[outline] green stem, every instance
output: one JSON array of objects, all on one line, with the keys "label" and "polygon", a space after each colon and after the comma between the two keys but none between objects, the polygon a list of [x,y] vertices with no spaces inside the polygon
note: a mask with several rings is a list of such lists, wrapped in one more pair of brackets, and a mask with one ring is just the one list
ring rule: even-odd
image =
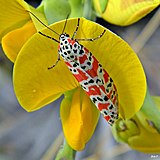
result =
[{"label": "green stem", "polygon": [[63,147],[62,147],[59,151],[57,155],[55,160],[75,160],[76,151],[71,148],[65,140],[64,141]]},{"label": "green stem", "polygon": [[148,90],[147,89],[146,97],[143,105],[141,109],[142,112],[146,115],[148,119],[152,121],[154,124],[154,125],[160,134],[160,111],[154,102],[151,96],[150,95]]}]

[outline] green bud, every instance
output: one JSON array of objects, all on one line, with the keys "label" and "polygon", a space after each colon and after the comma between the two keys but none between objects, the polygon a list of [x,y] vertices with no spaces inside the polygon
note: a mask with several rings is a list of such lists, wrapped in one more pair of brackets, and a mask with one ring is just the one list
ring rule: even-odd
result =
[{"label": "green bud", "polygon": [[[155,127],[154,123],[155,122],[157,117],[153,114],[152,118],[151,116],[148,112],[150,111],[151,113],[153,112],[152,109],[156,106],[153,106],[156,105],[157,107],[157,111],[158,113],[158,108],[160,108],[160,97],[151,97],[149,98],[153,100],[154,104],[149,106],[151,107],[148,107],[148,111],[144,110],[146,109],[142,109],[138,112],[137,112],[135,116],[128,120],[124,120],[120,119],[114,124],[112,128],[112,132],[114,136],[117,141],[126,143],[132,148],[139,151],[147,153],[160,153],[160,135],[158,131],[156,125]],[[148,104],[144,103],[144,104],[148,106]],[[151,120],[154,120],[154,122],[153,121]]]},{"label": "green bud", "polygon": [[53,23],[61,20],[66,19],[67,15],[69,15],[71,11],[70,5],[68,1],[64,0],[43,0],[44,13],[45,13],[47,19],[49,24],[52,24]]},{"label": "green bud", "polygon": [[139,128],[138,128],[136,123],[133,119],[129,120],[125,120],[119,119],[113,127],[112,130],[113,134],[115,137],[117,141],[122,142],[126,142],[126,143],[128,142],[128,138],[132,136],[138,135],[140,133]]}]

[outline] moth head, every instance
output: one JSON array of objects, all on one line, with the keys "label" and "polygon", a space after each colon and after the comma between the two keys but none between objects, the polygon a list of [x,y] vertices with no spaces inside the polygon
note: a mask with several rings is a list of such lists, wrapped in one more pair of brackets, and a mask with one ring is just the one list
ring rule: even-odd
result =
[{"label": "moth head", "polygon": [[66,34],[61,34],[59,38],[61,40],[66,40],[64,39],[69,38],[69,34],[64,33]]}]

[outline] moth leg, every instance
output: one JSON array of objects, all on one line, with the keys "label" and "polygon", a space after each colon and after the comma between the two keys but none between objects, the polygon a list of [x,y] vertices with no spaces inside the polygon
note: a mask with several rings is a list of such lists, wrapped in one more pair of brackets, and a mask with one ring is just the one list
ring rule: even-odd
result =
[{"label": "moth leg", "polygon": [[97,40],[103,36],[106,31],[105,29],[98,37],[93,38],[89,38],[79,39],[74,39],[77,41],[92,41]]},{"label": "moth leg", "polygon": [[55,61],[55,65],[54,63],[51,67],[48,67],[48,71],[49,70],[53,68],[57,65],[60,60],[60,54],[58,54],[58,57],[56,63]]}]

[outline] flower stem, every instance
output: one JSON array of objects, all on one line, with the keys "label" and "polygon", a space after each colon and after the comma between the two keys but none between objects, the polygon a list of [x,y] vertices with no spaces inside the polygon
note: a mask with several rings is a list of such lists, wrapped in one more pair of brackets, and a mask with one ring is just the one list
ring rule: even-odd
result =
[{"label": "flower stem", "polygon": [[154,102],[151,96],[150,95],[148,90],[147,89],[146,97],[143,105],[141,109],[142,112],[146,115],[148,119],[152,121],[155,127],[160,134],[160,111]]},{"label": "flower stem", "polygon": [[71,148],[66,141],[65,139],[64,142],[63,146],[59,151],[57,155],[55,160],[74,160],[75,159],[76,151]]}]

